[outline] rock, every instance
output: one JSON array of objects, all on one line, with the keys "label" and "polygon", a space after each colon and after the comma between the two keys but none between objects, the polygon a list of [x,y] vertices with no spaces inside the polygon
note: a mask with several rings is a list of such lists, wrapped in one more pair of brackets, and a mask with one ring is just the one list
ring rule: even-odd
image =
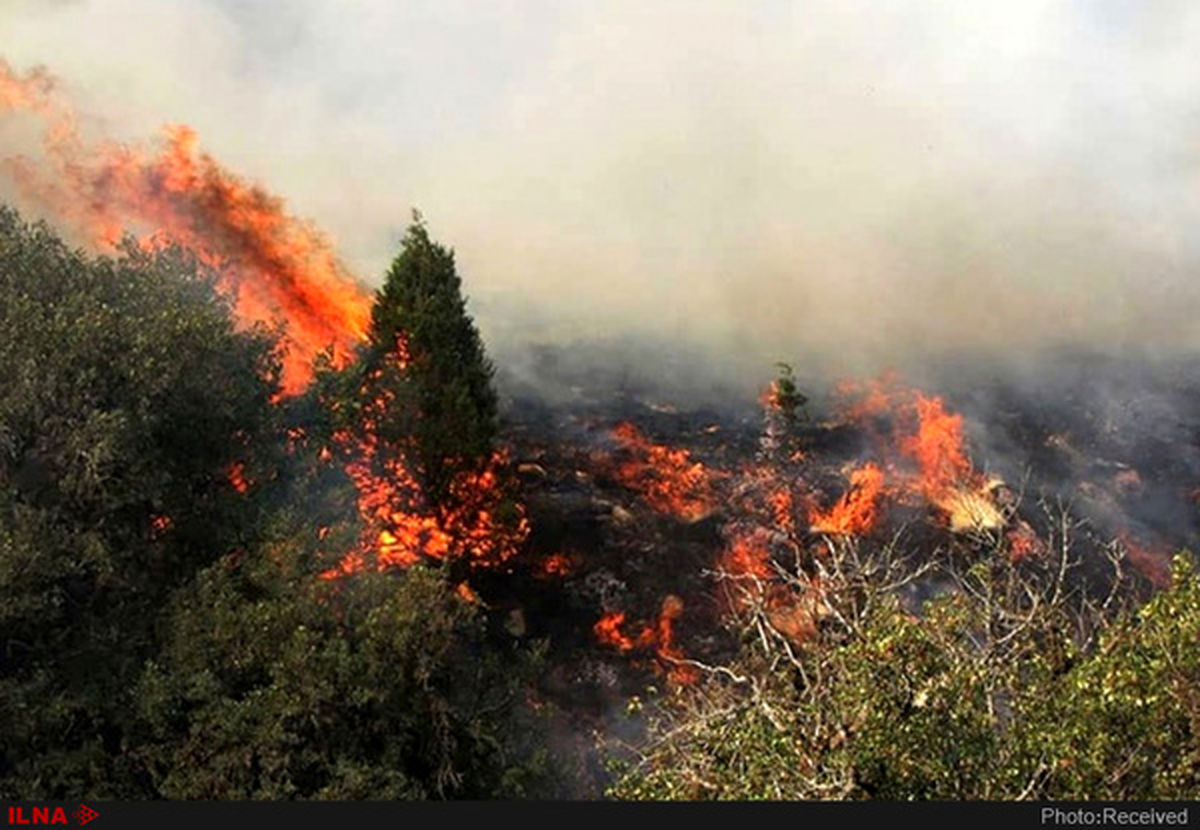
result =
[{"label": "rock", "polygon": [[630,511],[618,504],[613,506],[611,512],[612,519],[618,524],[623,526],[627,526],[631,524],[635,521],[635,517]]},{"label": "rock", "polygon": [[520,476],[531,479],[544,480],[548,477],[548,472],[539,464],[530,462],[528,463],[522,463],[517,466],[517,472]]},{"label": "rock", "polygon": [[505,624],[505,628],[513,637],[521,637],[525,636],[527,630],[525,618],[523,612],[519,607],[511,611],[508,615]]}]

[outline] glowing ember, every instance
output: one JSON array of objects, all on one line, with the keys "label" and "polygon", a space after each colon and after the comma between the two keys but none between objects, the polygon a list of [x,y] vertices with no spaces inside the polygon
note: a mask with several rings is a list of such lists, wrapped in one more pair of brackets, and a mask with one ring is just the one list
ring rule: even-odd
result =
[{"label": "glowing ember", "polygon": [[1018,562],[1028,558],[1042,556],[1045,552],[1045,545],[1038,537],[1032,528],[1026,523],[1022,521],[1012,530],[1007,533],[1006,537],[1009,543],[1009,554],[1012,562]]},{"label": "glowing ember", "polygon": [[244,464],[241,462],[236,462],[230,468],[228,474],[228,478],[231,484],[237,492],[244,493],[248,490],[250,485],[244,474]]},{"label": "glowing ember", "polygon": [[150,539],[157,540],[170,530],[173,525],[172,519],[168,516],[164,514],[152,516],[150,524]]},{"label": "glowing ember", "polygon": [[457,596],[470,604],[480,605],[482,602],[479,596],[471,587],[466,581],[458,583],[455,590]]},{"label": "glowing ember", "polygon": [[569,575],[572,570],[572,566],[570,558],[560,552],[549,556],[542,562],[541,569],[542,576],[554,576],[561,577]]},{"label": "glowing ember", "polygon": [[143,247],[181,244],[216,272],[220,289],[231,298],[239,322],[284,325],[284,390],[290,394],[302,390],[311,379],[313,357],[332,347],[335,366],[345,364],[368,328],[371,297],[338,260],[328,239],[314,226],[287,213],[282,200],[245,181],[197,149],[197,136],[188,126],[167,126],[157,152],[110,142],[87,144],[78,132],[76,115],[45,71],[36,70],[21,76],[0,60],[0,114],[22,110],[40,119],[44,126],[42,158],[14,157],[2,162],[24,198],[102,250],[112,250],[125,232],[143,232]]},{"label": "glowing ember", "polygon": [[687,451],[674,449],[648,441],[632,423],[621,423],[613,431],[613,436],[626,450],[639,458],[619,465],[615,475],[623,485],[642,494],[646,501],[656,510],[689,521],[696,521],[710,514],[714,508],[715,500],[712,488],[713,474],[702,463],[693,461]]},{"label": "glowing ember", "polygon": [[631,651],[634,647],[634,641],[622,633],[621,628],[625,622],[626,616],[625,612],[609,612],[593,625],[593,631],[599,643],[617,648],[621,652]]}]

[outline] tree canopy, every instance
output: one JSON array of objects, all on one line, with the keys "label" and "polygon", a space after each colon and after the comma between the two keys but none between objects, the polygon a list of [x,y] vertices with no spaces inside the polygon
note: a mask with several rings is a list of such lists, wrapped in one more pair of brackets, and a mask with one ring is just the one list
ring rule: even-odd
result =
[{"label": "tree canopy", "polygon": [[[27,224],[6,208],[0,213],[0,598],[0,794],[10,798],[412,798],[517,796],[553,790],[534,714],[524,698],[538,661],[538,651],[487,631],[481,610],[457,595],[445,572],[426,568],[329,580],[322,576],[359,534],[354,488],[343,471],[321,454],[313,398],[277,404],[279,358],[271,331],[239,330],[207,271],[180,250],[147,251],[130,242],[115,257],[93,257],[69,248],[44,226]],[[443,348],[442,329],[418,326],[417,349],[443,376],[453,369],[430,351]],[[495,413],[485,373],[476,371],[453,389],[472,389],[482,413]],[[482,446],[485,432],[477,429],[466,446]]]}]

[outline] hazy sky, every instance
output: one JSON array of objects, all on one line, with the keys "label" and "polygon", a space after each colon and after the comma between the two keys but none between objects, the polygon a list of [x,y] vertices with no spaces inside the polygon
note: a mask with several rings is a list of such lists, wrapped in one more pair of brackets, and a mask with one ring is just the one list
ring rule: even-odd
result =
[{"label": "hazy sky", "polygon": [[307,0],[268,3],[237,0],[0,0],[0,53],[19,69],[44,63],[111,132],[127,141],[147,140],[164,121],[192,123],[213,155],[286,198],[291,208],[328,229],[351,265],[370,283],[379,280],[414,205],[422,208],[436,237],[454,247],[479,321],[495,350],[519,341],[582,336],[662,335],[722,350],[738,366],[766,365],[776,359],[821,360],[839,371],[895,363],[926,348],[1020,352],[1028,344],[1075,342],[1200,346],[1200,239],[1200,5],[1181,0],[967,3],[957,0],[831,0],[827,2],[652,0],[630,2]]}]

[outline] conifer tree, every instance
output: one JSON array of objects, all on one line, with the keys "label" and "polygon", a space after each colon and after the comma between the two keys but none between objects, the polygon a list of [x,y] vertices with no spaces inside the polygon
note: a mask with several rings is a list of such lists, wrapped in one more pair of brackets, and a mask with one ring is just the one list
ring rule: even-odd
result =
[{"label": "conifer tree", "polygon": [[432,506],[445,507],[455,480],[460,474],[480,470],[489,460],[497,428],[497,397],[492,385],[493,368],[486,355],[477,329],[467,312],[452,251],[432,240],[419,213],[415,215],[374,305],[366,365],[369,377],[397,405],[388,408],[406,413],[408,417],[394,417],[381,437],[409,443],[412,470]]}]

